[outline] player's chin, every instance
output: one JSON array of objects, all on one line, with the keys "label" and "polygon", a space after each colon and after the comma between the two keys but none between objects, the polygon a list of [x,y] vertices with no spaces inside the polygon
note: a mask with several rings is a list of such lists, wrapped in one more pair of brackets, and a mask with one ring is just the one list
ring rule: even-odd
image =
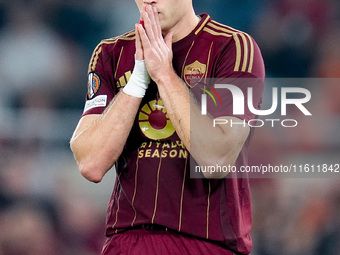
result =
[{"label": "player's chin", "polygon": [[163,27],[164,26],[169,23],[167,17],[162,13],[158,13],[159,21],[161,25],[162,29]]},{"label": "player's chin", "polygon": [[166,34],[172,29],[172,25],[168,23],[164,20],[162,21],[161,19],[160,23],[162,32],[164,33],[162,34]]}]

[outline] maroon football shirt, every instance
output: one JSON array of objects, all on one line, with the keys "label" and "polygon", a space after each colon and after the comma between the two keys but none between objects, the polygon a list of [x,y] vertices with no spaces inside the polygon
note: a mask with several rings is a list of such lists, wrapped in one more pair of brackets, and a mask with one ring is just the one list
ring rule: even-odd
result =
[{"label": "maroon football shirt", "polygon": [[[131,132],[123,151],[116,163],[117,178],[107,212],[107,236],[147,223],[159,224],[183,233],[217,242],[229,250],[242,254],[247,254],[251,252],[252,242],[249,234],[251,227],[251,208],[248,178],[228,178],[220,180],[191,179],[189,167],[190,156],[174,130],[159,95],[156,84],[152,82],[144,97]],[[175,71],[194,90],[195,85],[192,81],[203,82],[208,78],[264,78],[264,66],[260,51],[252,38],[247,34],[211,20],[205,13],[196,28],[185,38],[173,44],[173,63]],[[83,115],[92,114],[101,114],[121,88],[125,86],[133,70],[135,49],[135,31],[102,42],[95,49],[89,65],[89,78],[87,99]],[[260,104],[263,87],[263,83],[253,83],[253,100],[256,107]],[[213,111],[213,117],[233,115],[230,104]],[[248,139],[236,162],[238,166],[247,164],[247,153]],[[245,114],[238,117],[247,120],[256,118],[247,108]]]}]

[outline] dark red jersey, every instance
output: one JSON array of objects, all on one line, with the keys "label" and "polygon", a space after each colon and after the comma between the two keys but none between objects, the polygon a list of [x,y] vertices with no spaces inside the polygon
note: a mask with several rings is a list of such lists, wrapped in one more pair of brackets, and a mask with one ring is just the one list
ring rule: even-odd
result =
[{"label": "dark red jersey", "polygon": [[[159,96],[156,84],[152,82],[146,93],[123,151],[115,165],[117,174],[114,190],[108,207],[107,220],[107,235],[118,233],[143,224],[157,224],[200,238],[211,240],[236,253],[247,254],[251,252],[252,242],[249,234],[251,226],[251,208],[248,178],[228,178],[220,180],[195,179],[190,177],[190,156],[176,133]],[[208,78],[264,78],[264,66],[260,52],[254,40],[247,34],[213,21],[206,14],[201,16],[201,21],[193,31],[183,39],[173,44],[173,65],[176,72],[193,91],[198,84],[206,82]],[[89,67],[89,86],[84,114],[101,114],[120,89],[124,87],[128,81],[134,66],[135,42],[135,32],[133,31],[122,36],[102,41],[94,51]],[[253,104],[258,108],[263,90],[263,83],[253,83]],[[227,103],[226,107],[221,107],[213,112],[214,117],[234,115]],[[236,162],[238,166],[247,164],[247,141]],[[239,117],[247,120],[256,118],[249,110],[245,108],[245,114]]]}]

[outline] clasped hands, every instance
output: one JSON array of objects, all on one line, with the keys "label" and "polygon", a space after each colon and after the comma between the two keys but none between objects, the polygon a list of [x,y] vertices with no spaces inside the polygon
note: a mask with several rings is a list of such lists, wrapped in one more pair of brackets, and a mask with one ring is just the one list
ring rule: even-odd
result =
[{"label": "clasped hands", "polygon": [[160,80],[163,75],[167,75],[169,72],[173,71],[172,62],[173,55],[172,50],[172,40],[173,32],[171,31],[167,32],[163,38],[161,23],[157,8],[147,4],[141,14],[141,21],[143,21],[144,25],[138,24],[135,25],[136,31],[136,59],[145,61],[146,68],[152,80],[156,82]]}]

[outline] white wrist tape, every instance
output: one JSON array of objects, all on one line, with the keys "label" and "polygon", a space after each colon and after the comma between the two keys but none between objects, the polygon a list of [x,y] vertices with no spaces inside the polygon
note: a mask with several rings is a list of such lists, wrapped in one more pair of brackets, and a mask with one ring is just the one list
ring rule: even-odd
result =
[{"label": "white wrist tape", "polygon": [[149,85],[150,81],[151,80],[146,68],[145,61],[143,60],[139,60],[135,59],[135,64],[134,69],[128,82],[124,88],[123,89],[124,92],[129,95],[140,98],[143,98]]}]

